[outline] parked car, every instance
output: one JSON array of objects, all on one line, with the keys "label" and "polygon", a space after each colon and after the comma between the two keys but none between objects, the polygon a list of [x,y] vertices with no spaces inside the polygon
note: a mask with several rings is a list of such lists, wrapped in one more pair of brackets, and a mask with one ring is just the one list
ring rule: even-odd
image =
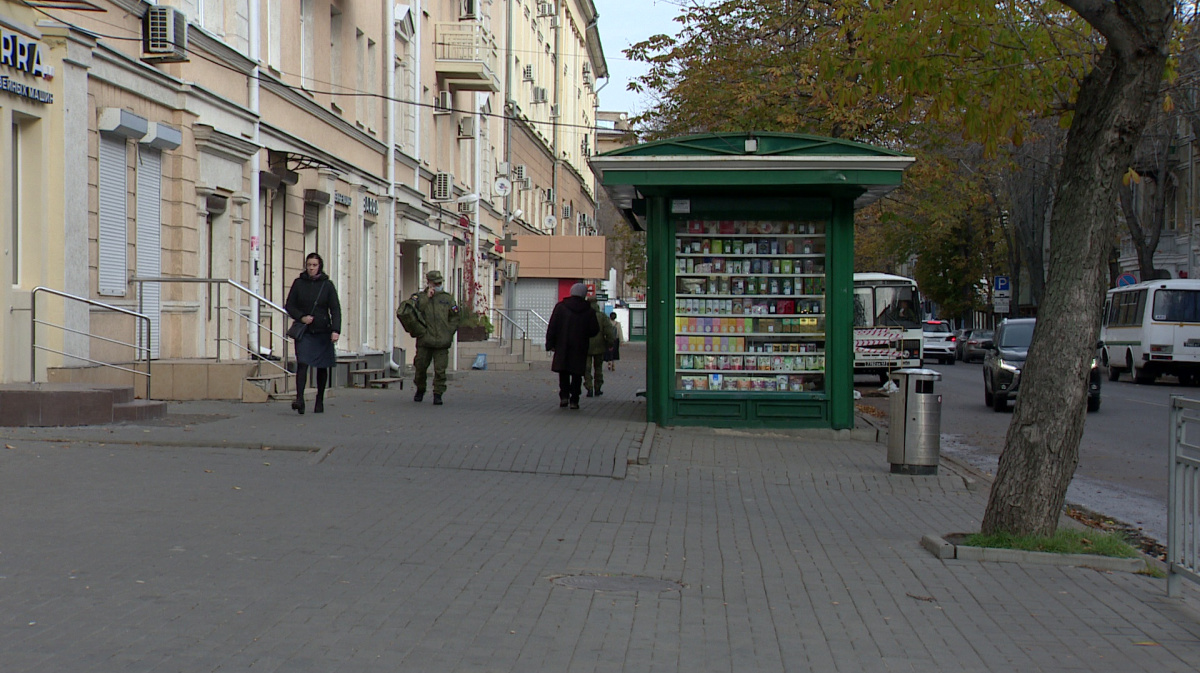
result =
[{"label": "parked car", "polygon": [[986,355],[987,351],[983,346],[984,342],[992,340],[994,333],[992,330],[980,329],[975,329],[961,346],[962,350],[962,361],[969,362],[976,360],[982,361]]},{"label": "parked car", "polygon": [[955,364],[955,348],[956,338],[949,321],[927,320],[922,323],[923,337],[923,355],[926,360],[935,359],[950,365]]},{"label": "parked car", "polygon": [[955,331],[955,354],[956,360],[964,360],[964,348],[967,340],[973,332],[975,328],[963,328]]},{"label": "parked car", "polygon": [[[1036,318],[1005,319],[996,329],[992,339],[983,341],[981,345],[986,351],[983,367],[985,403],[998,412],[1006,410],[1009,400],[1019,396],[1021,376],[1036,323]],[[1101,375],[1097,360],[1093,358],[1087,385],[1087,412],[1099,411],[1101,402]]]}]

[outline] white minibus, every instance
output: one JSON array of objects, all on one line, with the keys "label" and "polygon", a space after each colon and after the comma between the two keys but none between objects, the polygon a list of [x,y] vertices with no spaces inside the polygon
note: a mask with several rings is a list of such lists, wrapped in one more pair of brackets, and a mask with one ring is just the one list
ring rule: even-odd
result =
[{"label": "white minibus", "polygon": [[882,382],[887,383],[890,370],[920,367],[922,360],[923,329],[920,294],[913,279],[885,273],[853,273],[854,319],[854,374],[877,374]]},{"label": "white minibus", "polygon": [[1164,279],[1144,282],[1108,290],[1103,313],[1101,335],[1103,364],[1108,367],[1110,380],[1116,381],[1122,372],[1130,372],[1137,383],[1150,384],[1160,375],[1175,375],[1183,385],[1193,385],[1200,382],[1200,280],[1186,279]]}]

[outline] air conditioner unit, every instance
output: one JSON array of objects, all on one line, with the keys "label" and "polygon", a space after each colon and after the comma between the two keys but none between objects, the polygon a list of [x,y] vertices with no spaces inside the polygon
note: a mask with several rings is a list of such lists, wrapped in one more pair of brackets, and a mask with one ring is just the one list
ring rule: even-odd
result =
[{"label": "air conditioner unit", "polygon": [[154,62],[187,62],[187,16],[172,7],[163,5],[156,5],[149,8],[143,18],[143,51],[142,60]]},{"label": "air conditioner unit", "polygon": [[532,94],[532,102],[536,104],[545,103],[547,102],[548,92],[545,87],[534,87]]},{"label": "air conditioner unit", "polygon": [[506,161],[501,161],[503,162],[498,162],[496,173],[499,176],[507,176],[510,172],[510,163]]},{"label": "air conditioner unit", "polygon": [[431,185],[431,201],[450,201],[452,198],[453,184],[453,178],[451,174],[446,172],[436,172]]},{"label": "air conditioner unit", "polygon": [[528,170],[526,165],[515,165],[512,169],[512,176],[515,181],[528,180]]},{"label": "air conditioner unit", "polygon": [[538,8],[538,17],[544,17],[555,16],[556,12],[554,4],[551,2],[539,2],[537,6]]},{"label": "air conditioner unit", "polygon": [[585,79],[590,79],[591,75],[592,75],[591,64],[587,62],[582,64],[582,72]]},{"label": "air conditioner unit", "polygon": [[520,180],[514,180],[514,185],[519,189],[523,191],[527,191],[532,188],[532,184],[530,178],[525,178]]},{"label": "air conditioner unit", "polygon": [[460,0],[460,19],[473,19],[478,18],[479,14],[478,7],[478,0]]},{"label": "air conditioner unit", "polygon": [[519,261],[505,261],[503,267],[504,276],[510,280],[515,280],[518,278],[519,270]]},{"label": "air conditioner unit", "polygon": [[463,214],[475,212],[476,208],[476,202],[459,202],[457,205],[458,212]]},{"label": "air conditioner unit", "polygon": [[534,81],[534,65],[525,65],[523,68],[523,80],[531,82]]},{"label": "air conditioner unit", "polygon": [[554,203],[554,192],[553,188],[547,188],[541,193],[543,203]]},{"label": "air conditioner unit", "polygon": [[550,118],[558,118],[561,114],[561,110],[559,105],[551,105],[550,112]]},{"label": "air conditioner unit", "polygon": [[442,114],[449,114],[453,109],[453,93],[450,91],[438,91],[436,97],[433,112],[435,115]]},{"label": "air conditioner unit", "polygon": [[460,119],[458,123],[458,137],[461,139],[474,139],[476,128],[476,118],[473,116],[467,116]]},{"label": "air conditioner unit", "polygon": [[562,216],[564,220],[570,218],[572,214],[572,205],[568,203],[563,205],[562,210]]},{"label": "air conditioner unit", "polygon": [[580,212],[578,215],[578,223],[580,227],[586,227],[589,219],[586,213]]}]

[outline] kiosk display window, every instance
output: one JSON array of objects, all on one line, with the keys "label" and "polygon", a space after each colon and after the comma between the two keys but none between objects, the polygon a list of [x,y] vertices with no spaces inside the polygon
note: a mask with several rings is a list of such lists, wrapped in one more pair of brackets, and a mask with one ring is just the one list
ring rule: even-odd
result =
[{"label": "kiosk display window", "polygon": [[825,392],[826,223],[822,221],[732,220],[689,220],[675,222],[675,386],[677,391],[746,391],[777,393]]}]

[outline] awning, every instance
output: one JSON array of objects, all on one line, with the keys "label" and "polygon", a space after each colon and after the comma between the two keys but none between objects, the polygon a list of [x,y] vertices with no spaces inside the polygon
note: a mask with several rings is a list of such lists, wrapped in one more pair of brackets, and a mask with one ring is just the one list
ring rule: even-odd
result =
[{"label": "awning", "polygon": [[443,244],[452,240],[451,236],[425,224],[412,220],[404,219],[404,228],[401,234],[404,240],[411,243],[430,244]]}]

